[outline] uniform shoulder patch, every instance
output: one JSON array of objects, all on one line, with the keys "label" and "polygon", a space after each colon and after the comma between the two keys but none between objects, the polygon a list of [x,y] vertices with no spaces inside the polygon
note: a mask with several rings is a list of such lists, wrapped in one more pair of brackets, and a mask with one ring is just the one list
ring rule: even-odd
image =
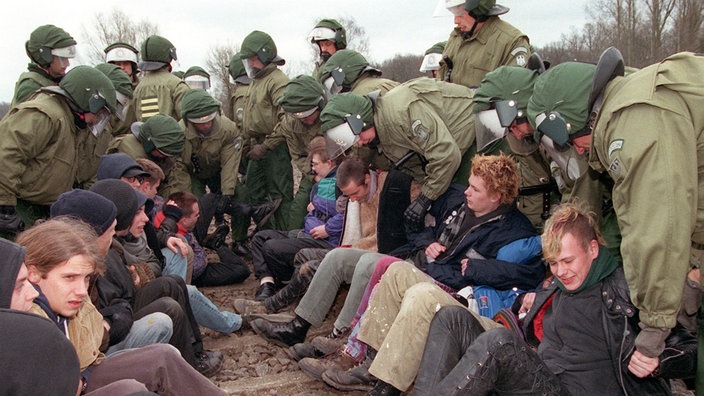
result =
[{"label": "uniform shoulder patch", "polygon": [[511,51],[511,54],[515,59],[517,65],[523,67],[527,64],[527,58],[526,56],[528,52],[527,48],[523,47],[518,47]]},{"label": "uniform shoulder patch", "polygon": [[428,131],[423,125],[421,120],[414,120],[411,127],[414,136],[424,141],[428,139]]},{"label": "uniform shoulder patch", "polygon": [[609,159],[615,151],[617,151],[622,150],[624,142],[624,140],[622,139],[618,139],[611,142],[608,149],[608,153]]}]

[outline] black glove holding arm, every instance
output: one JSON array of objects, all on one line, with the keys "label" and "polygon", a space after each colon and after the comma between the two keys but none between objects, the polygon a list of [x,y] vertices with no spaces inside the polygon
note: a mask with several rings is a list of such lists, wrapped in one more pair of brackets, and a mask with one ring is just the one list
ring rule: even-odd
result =
[{"label": "black glove holding arm", "polygon": [[432,203],[432,201],[421,193],[408,207],[404,212],[404,221],[408,230],[415,232],[422,230],[425,216]]},{"label": "black glove holding arm", "polygon": [[18,214],[15,206],[5,205],[0,205],[0,232],[14,233],[18,233],[24,230],[24,224]]}]

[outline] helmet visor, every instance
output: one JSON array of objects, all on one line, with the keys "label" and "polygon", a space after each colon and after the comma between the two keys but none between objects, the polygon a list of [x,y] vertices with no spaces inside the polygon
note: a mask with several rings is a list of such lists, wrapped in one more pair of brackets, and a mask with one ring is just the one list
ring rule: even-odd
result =
[{"label": "helmet visor", "polygon": [[571,127],[559,113],[555,111],[548,113],[541,113],[537,115],[535,120],[536,126],[536,140],[542,141],[542,137],[546,136],[553,140],[555,148],[565,150],[568,148],[569,140],[569,134]]},{"label": "helmet visor", "polygon": [[477,113],[476,121],[475,121],[477,149],[480,152],[496,141],[501,139],[507,134],[507,128],[501,125],[496,109],[490,109]]},{"label": "helmet visor", "polygon": [[435,53],[430,53],[432,54],[425,55],[419,70],[421,72],[427,72],[437,70],[439,69],[439,63],[443,55]]},{"label": "helmet visor", "polygon": [[100,135],[108,124],[110,119],[110,112],[105,109],[101,109],[98,113],[94,113],[95,117],[95,121],[89,124],[88,127],[90,128],[91,132],[95,137],[99,137]]},{"label": "helmet visor", "polygon": [[338,94],[342,91],[341,81],[338,85],[335,78],[331,72],[331,76],[326,79],[323,84],[324,86],[324,90],[327,100]]},{"label": "helmet visor", "polygon": [[55,48],[51,50],[51,54],[54,56],[64,58],[74,58],[76,55],[76,48],[75,44],[70,46],[61,48]]},{"label": "helmet visor", "polygon": [[184,80],[191,88],[195,89],[206,90],[210,89],[210,81],[207,77],[196,75],[191,76],[187,76]]},{"label": "helmet visor", "polygon": [[359,140],[359,136],[355,134],[349,123],[345,122],[325,132],[327,151],[331,159],[335,159],[341,155],[355,144]]},{"label": "helmet visor", "polygon": [[561,149],[556,147],[553,140],[547,136],[541,136],[540,144],[546,151],[549,156],[559,167],[568,180],[575,181],[585,173],[588,167],[587,159],[585,155],[579,155],[572,146],[567,149]]},{"label": "helmet visor", "polygon": [[249,60],[245,58],[246,59],[242,59],[242,63],[245,69],[246,73],[248,77],[253,79],[254,78],[256,74],[260,69],[255,67],[250,64]]},{"label": "helmet visor", "polygon": [[304,111],[298,112],[289,113],[291,116],[297,119],[303,119],[310,116],[311,115],[318,109],[317,105],[316,107]]},{"label": "helmet visor", "polygon": [[121,120],[125,119],[129,104],[129,98],[125,95],[120,92],[116,91],[116,110],[115,115]]},{"label": "helmet visor", "polygon": [[312,44],[316,42],[325,40],[334,41],[336,36],[336,31],[332,29],[325,27],[316,27],[310,32],[309,39]]}]

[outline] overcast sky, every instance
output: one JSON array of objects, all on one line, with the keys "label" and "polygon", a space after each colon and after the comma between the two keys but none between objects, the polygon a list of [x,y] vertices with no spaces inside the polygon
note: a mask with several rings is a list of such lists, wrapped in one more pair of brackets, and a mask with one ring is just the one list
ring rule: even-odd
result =
[{"label": "overcast sky", "polygon": [[[280,55],[293,65],[310,59],[310,51],[306,37],[318,19],[325,17],[354,17],[359,25],[366,29],[370,48],[370,61],[380,62],[397,54],[420,54],[436,42],[446,40],[453,26],[452,16],[433,17],[438,0],[408,0],[400,2],[385,0],[341,0],[333,1],[311,0],[267,0],[259,1],[223,0],[187,1],[177,0],[104,0],[100,1],[74,0],[65,2],[53,0],[20,0],[5,3],[0,18],[0,75],[5,77],[0,83],[0,101],[10,102],[17,78],[26,68],[28,60],[23,47],[32,30],[43,24],[54,24],[69,32],[79,43],[79,59],[71,65],[80,63],[81,39],[85,27],[90,32],[96,13],[110,14],[115,7],[137,21],[146,19],[158,25],[160,34],[170,39],[177,49],[178,62],[174,64],[174,70],[184,70],[193,65],[204,66],[208,51],[215,45],[239,44],[252,29],[266,31],[274,38]],[[565,1],[561,0],[504,0],[498,2],[511,8],[510,12],[502,17],[527,34],[534,45],[541,46],[560,39],[561,34],[580,28],[588,21],[585,9],[586,0]]]}]

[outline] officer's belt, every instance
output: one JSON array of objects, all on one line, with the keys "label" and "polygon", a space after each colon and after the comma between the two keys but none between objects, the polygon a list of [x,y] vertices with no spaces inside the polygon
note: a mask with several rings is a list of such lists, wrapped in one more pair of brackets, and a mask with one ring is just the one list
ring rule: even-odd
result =
[{"label": "officer's belt", "polygon": [[519,195],[523,196],[527,196],[545,193],[549,193],[557,190],[557,186],[555,182],[551,180],[549,183],[524,187],[519,188]]}]

